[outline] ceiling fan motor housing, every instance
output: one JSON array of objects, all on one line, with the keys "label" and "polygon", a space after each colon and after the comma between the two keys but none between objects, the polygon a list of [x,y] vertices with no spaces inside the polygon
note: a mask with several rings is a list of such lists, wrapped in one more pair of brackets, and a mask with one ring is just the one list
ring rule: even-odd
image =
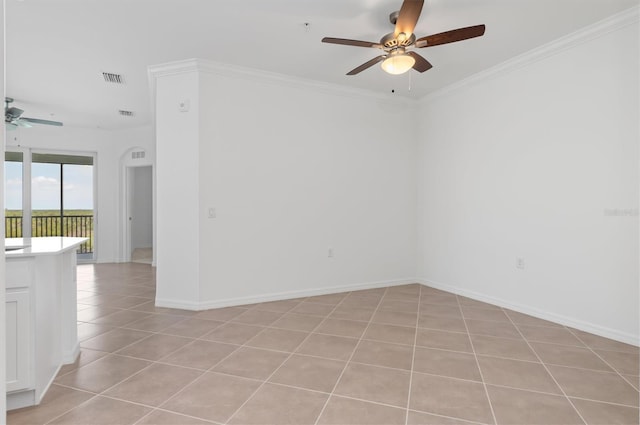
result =
[{"label": "ceiling fan motor housing", "polygon": [[394,33],[389,33],[381,38],[380,42],[384,47],[388,49],[392,49],[400,47],[406,47],[410,46],[414,44],[416,40],[415,34],[411,34],[411,36],[407,38],[402,39],[401,37],[396,37]]},{"label": "ceiling fan motor housing", "polygon": [[24,111],[18,108],[12,107],[10,107],[5,110],[5,122],[11,122],[19,118],[20,118]]}]

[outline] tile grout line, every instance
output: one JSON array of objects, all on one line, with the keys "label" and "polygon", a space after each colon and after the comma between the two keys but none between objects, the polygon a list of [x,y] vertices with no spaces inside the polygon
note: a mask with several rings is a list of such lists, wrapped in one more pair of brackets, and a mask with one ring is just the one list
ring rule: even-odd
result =
[{"label": "tile grout line", "polygon": [[[142,369],[128,376],[122,380],[100,392],[90,399],[65,412],[63,415],[76,408],[80,407],[96,397],[101,396],[106,392],[120,384],[137,375],[155,364],[159,364],[168,365],[176,367],[184,367],[172,364],[162,363],[159,361],[170,355],[194,343],[200,339],[194,337],[193,340],[183,346],[178,348],[155,361],[131,356],[123,356],[124,357],[150,362],[151,363]],[[203,372],[197,377],[171,396],[161,404],[161,406],[198,380],[213,368],[243,346],[238,346],[226,356],[210,368],[205,370],[194,368],[187,368],[189,369]],[[139,340],[118,349],[120,351],[135,344],[143,341],[159,333],[157,332],[151,332],[152,335],[146,336]],[[111,355],[117,355],[122,356],[116,352],[105,352],[109,354],[101,358]],[[85,367],[101,359],[98,359],[81,367]],[[81,368],[80,367],[62,376],[65,376]],[[121,327],[116,327],[113,329],[128,329]],[[139,404],[132,401],[125,401],[130,403]],[[52,419],[53,420],[59,418],[62,414]],[[214,330],[223,325],[221,324],[212,330]],[[149,414],[153,412],[156,408],[154,408]],[[102,350],[93,350],[97,352]],[[234,344],[225,344],[228,345],[236,345]],[[113,397],[103,396],[106,397],[111,398]],[[69,387],[75,389],[75,387]]]},{"label": "tile grout line", "polygon": [[[130,356],[123,356],[113,351],[109,351],[99,350],[91,348],[85,347],[85,348],[93,351],[97,351],[102,353],[106,353],[106,355],[92,361],[84,365],[78,367],[72,370],[61,375],[56,376],[53,382],[54,384],[56,379],[64,377],[96,362],[104,359],[112,355],[116,355],[142,361],[152,362],[151,360]],[[139,340],[137,340],[118,349],[117,351],[127,348],[139,342],[146,340],[154,334],[145,336]],[[119,329],[121,328],[115,328],[112,330]],[[82,347],[79,348],[82,350]]]},{"label": "tile grout line", "polygon": [[[159,405],[156,409],[180,414],[183,414],[166,409],[161,408],[171,400],[183,392],[189,387],[208,373],[219,373],[212,370],[242,348],[255,348],[245,345],[261,333],[267,328],[265,327],[256,334],[248,339],[242,344],[232,344],[227,342],[213,341],[200,338],[219,328],[230,323],[238,323],[236,322],[231,322],[232,319],[244,313],[245,312],[237,314],[239,315],[233,317],[229,320],[219,322],[223,322],[210,331],[196,338],[192,342],[165,356],[158,360],[158,364],[166,364],[176,366],[170,363],[161,363],[161,360],[186,347],[193,344],[197,341],[213,342],[218,344],[231,345],[237,347],[206,370],[196,369],[204,372],[202,374],[173,394]],[[250,378],[240,377],[233,375],[228,376],[234,376],[241,379],[248,379]]]},{"label": "tile grout line", "polygon": [[[57,416],[51,420],[47,422],[47,424],[54,420],[59,418],[70,411],[80,407],[85,404],[99,396],[105,397],[113,399],[118,399],[104,395],[108,391],[113,388],[119,385],[157,364],[157,362],[155,361],[144,359],[128,356],[121,356],[141,361],[146,361],[150,363],[150,364],[136,372],[119,381],[111,386],[106,388],[100,392],[96,393],[82,389],[74,387],[57,384],[63,386],[77,390],[93,393],[94,395],[93,397],[65,412],[61,415]],[[84,367],[109,356],[110,355],[119,355],[110,351],[106,356],[89,363],[83,366]],[[140,340],[121,348],[122,349],[134,344],[145,340],[151,337],[151,334],[150,336],[143,338]],[[128,400],[125,401],[128,403],[137,404],[147,406],[143,404],[138,403]],[[190,385],[203,375],[200,375],[195,379],[186,385]],[[73,371],[61,376],[65,376],[76,371],[81,368],[81,366]],[[178,351],[180,347],[172,352]],[[186,346],[191,344],[191,343],[184,345]],[[170,398],[174,396],[172,395]]]},{"label": "tile grout line", "polygon": [[570,404],[583,422],[584,424],[588,424],[588,423],[581,414],[573,403],[572,401],[561,386],[543,361],[527,339],[512,319],[507,315],[512,324],[516,329],[525,342],[529,348],[534,354],[540,363],[551,377],[566,399]]},{"label": "tile grout line", "polygon": [[222,425],[222,423],[215,421],[194,416],[180,412],[180,413],[164,409],[162,409],[159,407],[120,398],[106,395],[97,395],[100,397],[106,398],[112,400],[132,404],[150,409],[150,411],[137,420],[132,425],[138,424],[147,417],[157,411],[160,411],[176,415],[183,416],[218,425]]},{"label": "tile grout line", "polygon": [[[311,336],[316,329],[317,329],[327,320],[352,292],[348,292],[316,326],[312,330],[308,332],[307,336],[297,345],[274,371],[267,377],[263,381],[256,389],[229,417],[225,422],[227,425],[258,392],[282,367],[296,352]],[[250,342],[254,338],[258,336],[262,331],[256,335],[246,342]],[[302,300],[298,305],[302,303]],[[329,396],[327,400],[331,397]]]},{"label": "tile grout line", "polygon": [[[127,328],[120,326],[121,327],[116,327],[102,334],[96,335],[95,337],[100,336],[112,331],[120,329],[149,333],[149,335],[147,335],[138,340],[132,342],[119,348],[115,351],[109,351],[101,350],[93,348],[85,347],[84,348],[89,350],[107,353],[107,355],[116,354],[125,357],[148,361],[156,361],[144,358],[119,354],[119,352],[136,344],[147,340],[152,337],[156,335],[166,335],[168,334],[161,334],[160,332],[148,331],[144,331],[137,329],[133,329]],[[59,377],[65,376],[100,359],[97,359],[89,363],[62,375]],[[195,341],[191,341],[187,343],[182,347],[189,345]],[[167,355],[172,354],[180,348],[178,348]],[[88,338],[85,342],[89,340],[94,338],[93,336],[92,338]],[[181,337],[186,339],[190,339],[192,338]],[[169,336],[173,336],[175,335],[167,335]],[[163,359],[166,355],[162,357]],[[81,345],[81,349],[83,348]]]},{"label": "tile grout line", "polygon": [[[168,354],[163,357],[164,358],[179,350],[192,344],[197,340],[207,341],[220,343],[228,345],[238,345],[236,344],[232,344],[227,342],[211,340],[202,339],[202,337],[212,332],[220,327],[230,323],[249,326],[257,326],[263,328],[259,333],[255,335],[244,343],[245,344],[240,345],[234,349],[231,353],[214,365],[208,369],[204,371],[202,375],[201,375],[193,381],[185,386],[185,388],[189,386],[198,379],[200,379],[205,373],[209,372],[215,372],[212,370],[214,368],[234,353],[243,347],[266,350],[269,351],[273,351],[280,352],[277,350],[273,350],[265,348],[247,346],[246,344],[248,343],[259,334],[263,332],[264,330],[269,328],[274,329],[292,330],[293,329],[279,328],[273,325],[278,319],[266,326],[260,325],[250,324],[252,323],[233,322],[232,320],[248,311],[255,310],[255,305],[261,304],[259,303],[253,305],[254,307],[247,308],[245,311],[229,319],[224,321],[217,326],[211,330],[200,336],[196,338],[186,337],[182,335],[173,335],[174,336],[185,338],[194,339],[194,340],[183,346]],[[115,327],[114,329],[126,329],[137,330],[146,332],[150,332],[148,331],[139,329],[131,328],[127,328],[128,325],[135,322],[145,320],[154,316],[165,315],[181,316],[184,319],[172,324],[167,327],[151,333],[153,334],[166,335],[171,335],[173,334],[167,334],[163,333],[164,330],[178,323],[181,323],[191,318],[194,318],[195,315],[188,315],[186,316],[178,314],[175,314],[171,312],[152,312],[137,310],[135,308],[153,301],[151,300],[148,301],[144,302],[128,308],[117,308],[119,307],[113,308],[118,310],[118,312],[114,312],[107,315],[100,317],[105,317],[111,314],[115,314],[121,311],[137,311],[150,314],[148,317],[131,322],[124,325]],[[383,303],[387,293],[387,288],[385,288],[384,294],[379,301],[377,306],[371,317],[367,323],[367,327],[365,329],[362,333],[360,339],[359,337],[358,343],[354,349],[350,358],[345,364],[342,373],[339,378],[334,387],[334,391],[340,379],[344,373],[348,364],[353,363],[360,363],[358,362],[354,362],[352,359],[356,351],[362,340],[370,340],[363,337],[372,322],[374,316],[379,310],[381,303]],[[333,319],[329,317],[330,313],[324,316],[324,317],[311,314],[301,313],[297,313],[295,314],[300,314],[308,316],[317,317],[322,317],[321,321],[314,329],[310,331],[304,331],[309,333],[306,338],[302,341],[298,347],[304,343],[310,335],[315,333],[317,334],[332,335],[332,336],[345,337],[342,335],[327,334],[316,332],[314,331],[320,326],[328,319]],[[151,361],[152,363],[138,372],[126,378],[125,381],[138,374],[150,367],[154,364],[166,364],[171,365],[171,363],[164,363],[159,360]],[[416,327],[415,331],[413,351],[414,357],[412,357],[412,362],[411,375],[413,375],[413,365],[417,343],[416,345],[415,342],[417,339],[417,334],[419,328],[416,323]],[[292,352],[284,361],[276,371],[294,354],[299,354],[303,356],[316,357],[321,358],[325,358],[311,355]],[[293,307],[288,310],[283,312],[272,311],[274,313],[280,313],[281,317],[287,314],[294,313],[296,312],[291,311],[296,307]],[[148,335],[150,336],[145,337],[140,340],[128,345],[121,348],[119,350],[123,350],[131,345],[138,343],[136,342],[141,342],[151,337],[153,335]],[[304,390],[313,391],[307,388],[298,387],[291,385],[273,383],[277,385],[294,388],[299,388]],[[131,356],[125,356],[121,354],[118,354],[114,352],[104,352],[108,354],[107,355],[111,354],[115,354],[126,357],[148,361],[149,360]],[[320,413],[316,421],[316,423],[319,419],[330,398],[333,394],[333,390],[329,395],[330,396],[325,403],[325,405]],[[156,410],[170,412],[172,411],[162,409],[158,407],[159,408],[155,408],[146,415],[144,417],[148,416]],[[332,312],[346,299],[348,295],[342,299],[332,310]],[[203,371],[202,369],[191,368],[183,366],[177,365],[172,365],[173,366],[180,367],[197,370],[199,371]],[[625,378],[617,369],[612,367],[613,371],[623,378]],[[456,301],[458,304],[458,309],[462,310],[460,301],[456,295]],[[385,406],[387,406],[386,404],[373,402],[374,401],[362,400],[364,401]],[[128,295],[114,294],[123,297],[137,297],[134,295]],[[106,396],[100,394],[96,394],[92,399],[99,395],[105,397],[113,399],[117,399],[117,398]],[[468,328],[466,325],[466,320],[463,315],[463,319],[465,322],[465,327],[467,330],[467,334],[470,339],[470,335],[468,332]],[[591,370],[604,373],[611,373],[613,372],[608,372],[591,369],[584,369],[586,370]],[[608,362],[604,361],[598,354],[594,352],[598,357],[602,359],[608,366],[612,366]],[[297,305],[299,305],[309,298],[308,297],[301,300]],[[274,375],[275,371],[267,380],[263,381],[261,386],[265,384],[270,377]],[[447,330],[437,329],[433,329],[442,332],[448,332]],[[409,404],[408,400],[407,407],[407,417],[408,419]],[[515,324],[509,315],[508,317],[512,324]],[[100,359],[98,359],[87,364],[82,366],[83,367],[88,365]],[[86,305],[93,308],[98,307],[101,305],[96,306],[90,305]],[[476,362],[478,362],[477,355],[474,349],[474,354],[476,357]],[[610,403],[597,400],[592,401],[598,401],[604,403],[613,404],[617,403]],[[396,326],[403,326],[400,325],[389,323],[389,325]],[[529,347],[532,348],[528,340],[525,339]],[[252,398],[255,393],[254,392],[245,403]],[[356,398],[345,396],[345,398],[351,398],[357,400],[361,400]],[[123,401],[132,403],[136,404],[137,403],[126,400],[121,400]],[[375,365],[371,365],[378,367],[385,368],[385,366]],[[586,347],[593,351],[589,345],[585,344]],[[214,373],[218,373],[227,375],[226,373],[222,372],[216,372]],[[348,320],[355,321],[350,319],[336,319],[339,320]],[[419,301],[418,309],[420,309],[421,302]],[[522,334],[517,326],[516,327],[522,337]],[[69,373],[74,372],[72,371],[60,376],[65,376]],[[172,395],[169,399],[174,398],[176,394]],[[418,316],[417,320],[419,320],[420,315],[418,310]],[[103,293],[106,295],[113,295],[110,293]],[[213,319],[199,319],[202,320],[215,320]],[[89,393],[92,393],[85,390],[79,390]],[[381,342],[390,343],[387,341],[382,341],[381,339],[380,343]],[[605,350],[610,351],[618,352],[619,351],[613,350]],[[250,379],[252,378],[239,377],[245,379]],[[99,336],[99,334],[87,339]],[[456,351],[454,350],[442,350],[445,351]],[[502,386],[506,388],[512,388],[507,386]],[[113,387],[111,387],[106,390],[103,393],[107,391]],[[409,399],[411,395],[409,388]],[[316,304],[326,304],[324,303],[313,303]],[[258,310],[261,311],[269,311],[271,310]],[[363,322],[365,321],[360,321],[354,320],[357,322]],[[406,345],[404,344],[395,344],[398,345]],[[438,348],[434,348],[432,349],[438,350]],[[629,381],[625,379],[625,383]],[[579,396],[575,398],[581,399]],[[236,411],[232,417],[238,412]],[[138,420],[138,422],[142,420],[142,418]],[[100,350],[94,350],[97,351],[103,352]],[[570,366],[562,366],[565,367],[572,367]],[[229,374],[228,375],[232,376],[237,376]],[[64,387],[64,385],[56,384],[59,385]],[[108,324],[102,326],[109,326]],[[260,380],[254,379],[258,382]],[[559,394],[552,394],[557,396]],[[567,397],[565,393],[565,398],[566,396],[568,400],[568,395]],[[579,337],[578,339],[583,342]],[[540,362],[545,365],[546,369],[546,364]],[[397,301],[403,301],[402,299]],[[243,305],[238,307],[244,307]],[[108,306],[103,308],[109,308]],[[483,320],[482,318],[477,320]],[[429,346],[424,348],[430,348]],[[366,362],[361,364],[367,364]],[[395,369],[394,367],[389,369]],[[576,368],[578,369],[582,369],[584,368]],[[439,374],[434,376],[440,376]],[[113,385],[119,385],[120,383]],[[72,386],[67,388],[73,388]],[[178,392],[180,392],[185,389],[183,389]],[[532,392],[538,392],[537,390]],[[627,407],[633,407],[632,405]],[[515,360],[520,360],[518,359],[512,359]],[[420,288],[423,286],[421,284]],[[138,298],[143,298],[142,296]],[[86,323],[91,323],[90,321]],[[539,327],[544,327],[543,325]],[[429,327],[425,329],[430,329]],[[372,341],[377,341],[376,339]],[[394,344],[393,342],[389,344]],[[492,355],[488,357],[493,357]],[[499,384],[495,386],[500,386]],[[621,406],[626,406],[625,404]],[[176,413],[175,411],[171,413]],[[189,416],[188,414],[184,416]],[[352,292],[347,293],[351,294]],[[96,294],[99,295],[100,293]],[[562,390],[559,386],[558,387]],[[555,344],[553,345],[559,345]],[[484,378],[483,381],[484,384]],[[410,386],[411,389],[411,383]],[[486,384],[485,387],[486,390]],[[397,407],[398,406],[392,406]],[[560,345],[564,344],[559,344]]]},{"label": "tile grout line", "polygon": [[466,424],[473,425],[488,425],[490,424],[481,423],[483,422],[472,421],[465,419],[454,417],[444,415],[431,412],[425,412],[415,409],[409,409],[408,408],[409,412],[424,413],[441,418],[446,419],[451,419],[456,421],[457,422],[462,422]]},{"label": "tile grout line", "polygon": [[[115,387],[136,376],[148,369],[157,364],[162,365],[166,365],[176,367],[185,367],[177,365],[162,363],[158,361],[196,342],[194,340],[182,346],[167,354],[159,359],[155,360],[143,359],[138,357],[130,356],[125,356],[120,354],[114,353],[110,353],[124,357],[140,360],[147,361],[151,363],[144,368],[139,371],[134,373],[123,380],[103,390],[100,394],[103,394]],[[187,369],[191,370],[202,371],[202,369],[193,368],[185,368]],[[137,342],[141,342],[151,337],[143,339]],[[197,378],[190,382],[193,383]],[[129,346],[121,348],[123,349],[129,347]]]},{"label": "tile grout line", "polygon": [[[246,380],[263,383],[263,379],[246,377],[225,372],[194,368],[157,361],[153,364],[163,365],[186,369],[201,372],[201,376],[199,376],[185,386],[190,385],[206,373],[210,372]],[[141,403],[104,394],[108,389],[101,393],[99,393],[59,383],[55,383],[55,385],[66,388],[99,396],[110,398],[141,405],[152,407],[152,406]],[[557,397],[563,395],[561,394],[531,389],[526,389],[500,384],[488,384],[491,386],[513,390],[524,391]],[[330,395],[331,393],[325,391],[317,390],[295,385],[275,382],[270,382],[270,384],[324,394]],[[636,406],[576,396],[574,399],[589,401],[612,405],[637,409]],[[414,372],[423,375],[442,377],[472,383],[481,383],[479,381],[424,372]],[[385,406],[398,408],[398,406],[345,395],[340,395],[341,397],[368,402]],[[376,365],[351,361],[350,363],[406,372],[406,369],[391,368],[386,366]],[[292,353],[304,357],[310,357],[325,360],[329,358],[297,353]],[[436,414],[432,412],[423,411],[419,409],[408,409],[431,414]],[[288,354],[288,352],[269,350],[278,353]],[[143,371],[144,369],[125,379],[128,379]],[[122,356],[127,358],[138,359],[134,357],[126,356]],[[172,399],[178,392],[170,396]],[[226,357],[219,361],[221,362],[225,361]],[[462,419],[460,418],[450,417],[455,419]],[[212,367],[217,367],[218,363]],[[184,414],[178,412],[172,413]],[[529,362],[532,363],[540,363],[538,362]],[[517,361],[517,359],[509,359]],[[445,415],[439,415],[442,416],[449,417]]]},{"label": "tile grout line", "polygon": [[[137,357],[129,356],[123,356],[129,358],[141,360],[150,361],[150,364],[137,372],[131,375],[99,393],[87,401],[87,402],[99,396],[134,404],[140,405],[151,408],[151,410],[141,418],[136,421],[136,423],[140,422],[141,420],[150,415],[155,411],[158,410],[158,407],[150,406],[134,402],[130,400],[125,400],[103,395],[104,394],[111,389],[130,379],[157,364],[163,365],[167,365],[166,363],[161,363],[158,361],[194,343],[198,339],[194,339],[186,344],[167,354],[159,359],[155,360],[142,359]],[[191,370],[196,370],[202,373],[197,377],[167,399],[161,405],[165,403],[197,380],[208,371],[194,368],[187,368]],[[160,331],[150,332],[153,334],[132,343],[122,347],[116,351],[120,351],[130,346],[146,340],[154,335],[161,334]],[[141,330],[136,329],[126,328],[126,326],[137,321],[126,323],[121,326],[114,327],[114,329],[122,329]],[[163,330],[176,324],[188,320],[190,316],[185,316],[184,319],[172,324],[160,330]],[[155,315],[162,315],[162,313],[149,312],[149,316],[139,320],[144,320]],[[147,303],[145,302],[131,307],[127,309],[123,309],[121,310],[134,311],[138,311],[133,309],[138,306]],[[91,362],[86,365],[80,367],[62,376],[64,376],[92,363]],[[121,355],[116,352],[108,352],[107,356],[113,354],[122,356]],[[85,403],[83,403],[75,407],[64,413],[65,414],[76,408],[81,406]],[[183,367],[181,366],[167,364],[176,367]],[[237,350],[237,348],[229,354],[230,355]],[[61,415],[53,419],[54,420],[63,415]],[[97,352],[102,350],[93,350]],[[215,327],[215,329],[223,324]],[[96,337],[102,334],[100,334],[95,336]],[[102,317],[109,316],[107,315]]]},{"label": "tile grout line", "polygon": [[200,421],[208,423],[215,425],[224,425],[224,423],[219,422],[201,418],[183,413],[179,413],[164,409],[160,408],[154,408],[149,412],[132,424],[133,425],[139,425],[143,420],[151,415],[156,412],[162,412],[172,414],[172,415],[183,416]]},{"label": "tile grout line", "polygon": [[[249,311],[254,309],[249,308],[244,312],[240,313],[234,317],[230,318],[226,321],[222,322],[217,326],[210,331],[196,338],[190,338],[178,335],[175,336],[191,339],[195,340],[183,346],[178,348],[171,353],[169,353],[162,357],[163,358],[171,355],[171,354],[192,344],[197,340],[201,339],[204,336],[216,329],[226,324],[233,323],[249,326],[254,326],[264,328],[258,333],[260,333],[265,329],[269,328],[273,328],[280,329],[272,326],[274,324],[266,325],[266,326],[247,323],[237,322],[232,321],[237,317]],[[209,372],[219,364],[238,350],[243,347],[258,349],[262,349],[262,348],[246,346],[246,343],[250,342],[253,337],[251,339],[247,340],[244,344],[237,346],[235,350],[228,355],[213,366],[207,370],[204,370],[204,372]],[[164,364],[177,367],[184,367],[190,369],[196,370],[202,372],[204,369],[193,368],[161,362],[161,359],[151,362],[159,364]],[[277,312],[273,313],[280,313],[281,317],[286,314],[291,313],[293,309],[294,309],[305,300],[299,302],[296,306],[292,306],[289,310]],[[165,328],[163,328],[157,331],[151,333],[156,334],[167,335],[162,333],[162,331],[174,325],[173,323]],[[137,357],[124,355],[123,354],[119,354],[115,353],[108,353],[111,354],[115,354],[126,357],[136,359],[140,359],[150,361],[150,360]],[[152,366],[151,364],[138,372],[132,375],[124,380],[125,381],[134,376],[138,374]],[[314,331],[324,323],[324,319],[309,333],[319,333]],[[222,343],[226,345],[238,345],[236,344],[231,344],[227,342],[221,341],[214,341],[212,342]],[[144,341],[152,335],[144,338],[129,345]],[[192,381],[184,387],[190,385],[202,376],[202,375]],[[119,328],[131,329],[132,328],[125,328],[130,324],[125,324]],[[414,342],[417,337],[417,325],[416,328],[416,332],[414,336]],[[173,315],[170,313],[160,313],[160,315]],[[329,315],[332,313],[327,313],[329,314],[323,318],[325,319],[330,319]],[[264,349],[268,351],[283,352],[277,350]],[[189,317],[185,317],[182,321],[178,322],[179,323],[189,319]],[[180,391],[169,397],[172,398],[177,395]],[[129,346],[125,346],[118,350],[121,351]],[[361,338],[365,340],[364,336],[365,330],[362,334]],[[220,371],[220,373],[231,376],[235,376],[236,375],[226,374]],[[319,357],[311,355],[308,356],[313,357],[322,358],[324,357]],[[112,387],[107,389],[101,394],[103,394],[107,391]],[[419,311],[417,314],[417,321],[419,317]],[[309,315],[315,317],[319,317],[321,316]],[[134,330],[138,330],[142,331],[144,330],[138,329],[132,329]],[[407,345],[405,344],[394,344],[397,345]],[[443,350],[446,351],[456,351],[454,350]],[[121,382],[114,385],[115,386],[119,385]],[[337,319],[340,320],[349,320],[347,319]],[[375,403],[384,405],[386,404],[380,403]],[[268,310],[259,310],[262,311],[270,311]],[[332,311],[338,306],[336,305]],[[414,355],[415,353],[415,345],[414,347]],[[388,367],[381,366],[380,367],[386,368]],[[372,315],[371,320],[374,319]],[[139,319],[144,321],[146,319]],[[206,319],[199,319],[202,320],[208,320]],[[343,336],[341,335],[334,335],[337,336]],[[380,341],[383,342],[389,342],[387,341]],[[433,375],[436,376],[442,376],[440,375]],[[384,300],[384,294],[382,298]],[[307,313],[302,315],[308,315]],[[288,328],[283,330],[289,330]],[[148,330],[144,331],[148,333]],[[412,361],[412,367],[413,365],[413,359]],[[389,368],[391,369],[395,369],[397,368]],[[399,370],[405,370],[403,369],[397,369]],[[475,382],[474,380],[469,382]],[[211,341],[209,340],[203,340],[206,341]],[[158,315],[157,313],[153,315]],[[398,326],[397,324],[393,326]],[[331,333],[327,335],[332,335]],[[286,351],[282,353],[287,353]],[[365,362],[361,364],[366,364]],[[240,378],[245,378],[244,376]],[[300,389],[305,389],[304,387]],[[351,398],[350,396],[346,398]],[[122,401],[127,401],[126,399]],[[347,298],[345,297],[343,300]],[[292,386],[298,388],[298,387]],[[408,416],[408,410],[407,413]]]},{"label": "tile grout line", "polygon": [[[596,352],[591,346],[586,343],[576,334],[569,328],[567,326],[567,330],[582,343],[595,355],[608,366],[620,377],[638,392],[638,391],[625,377],[618,369],[612,365]],[[601,350],[604,351],[610,351],[608,350]],[[635,358],[638,358],[637,354]],[[631,354],[633,353],[628,353]]]},{"label": "tile grout line", "polygon": [[475,348],[467,323],[467,319],[465,317],[464,311],[461,306],[459,295],[455,295],[458,303],[458,307],[460,310],[467,334],[467,337],[470,343],[475,361],[478,369],[487,400],[489,405],[493,420],[494,424],[498,424],[498,422],[488,390],[486,381],[485,381]]},{"label": "tile grout line", "polygon": [[414,370],[415,358],[417,342],[418,332],[419,327],[418,326],[420,318],[421,299],[422,289],[422,285],[419,285],[418,290],[418,307],[415,326],[413,347],[411,367],[409,381],[408,394],[406,407],[405,418],[405,425],[408,425],[409,417],[409,412],[411,401],[411,395],[413,378]]},{"label": "tile grout line", "polygon": [[360,345],[362,338],[367,331],[373,320],[388,291],[388,288],[385,288],[384,292],[380,298],[377,305],[372,314],[363,332],[356,345],[352,351],[350,357],[346,362],[331,391],[317,417],[313,425],[317,425],[334,393],[344,374],[351,361],[357,350]]},{"label": "tile grout line", "polygon": [[50,419],[43,423],[46,425],[51,423],[57,419],[60,418],[65,415],[74,410],[87,404],[98,397],[98,394],[94,394],[92,397],[77,405],[69,409],[61,414],[54,417]]},{"label": "tile grout line", "polygon": [[[525,389],[502,384],[486,384],[492,387],[497,387],[512,390],[523,391],[558,397],[563,395],[561,394],[532,389]],[[417,374],[446,378],[453,380],[478,384],[483,382],[475,380],[455,377],[445,375],[440,375],[435,373],[419,372],[413,372]],[[270,384],[304,390],[317,393],[325,394],[329,395],[330,393],[325,391],[307,388],[293,384],[288,384],[277,382],[269,382]],[[624,407],[637,408],[636,406],[581,397],[572,397],[572,398]],[[377,368],[399,371],[404,372],[409,372],[405,369],[394,368],[378,365],[352,361],[348,363],[359,365],[369,366]],[[366,401],[370,403],[397,408],[400,406],[363,399],[357,397],[340,394],[339,397],[350,398],[356,400]],[[245,377],[221,371],[211,371],[215,373],[257,382],[263,382],[262,379]],[[314,358],[324,360],[336,360],[327,358],[298,353],[294,353],[295,355]],[[435,414],[434,412],[422,411],[419,409],[408,409],[410,410],[419,411],[431,414]],[[451,418],[463,420],[462,418],[457,418],[453,417]]]},{"label": "tile grout line", "polygon": [[[60,414],[44,422],[45,425],[50,423],[56,419],[83,405],[96,398],[98,394],[93,392],[84,390],[80,390],[73,388],[74,390],[79,391],[93,395],[90,398],[79,404],[75,406],[74,406]],[[71,387],[67,387],[65,388],[69,388]]]}]

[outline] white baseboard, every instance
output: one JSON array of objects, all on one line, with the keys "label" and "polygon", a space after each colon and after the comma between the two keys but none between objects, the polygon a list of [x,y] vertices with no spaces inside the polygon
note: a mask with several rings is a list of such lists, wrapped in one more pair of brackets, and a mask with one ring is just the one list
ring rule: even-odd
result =
[{"label": "white baseboard", "polygon": [[155,303],[156,307],[170,308],[177,309],[195,311],[200,311],[205,309],[200,308],[200,303],[187,300],[166,299],[158,298],[156,296]]},{"label": "white baseboard", "polygon": [[95,263],[99,264],[110,263],[118,263],[123,262],[118,259],[114,258],[107,258],[101,257],[103,258],[97,258],[95,261]]},{"label": "white baseboard", "polygon": [[541,319],[546,320],[600,336],[636,346],[640,346],[640,340],[639,336],[569,317],[546,311],[533,307],[509,301],[501,298],[495,297],[480,293],[433,281],[426,279],[420,278],[415,281],[427,286],[470,298],[476,300],[492,304]]},{"label": "white baseboard", "polygon": [[62,364],[71,364],[75,362],[78,357],[80,353],[80,344],[81,343],[77,342],[76,343],[72,349],[68,351],[64,351],[62,357]]},{"label": "white baseboard", "polygon": [[62,364],[57,367],[56,371],[51,377],[49,381],[39,394],[36,392],[34,393],[35,405],[39,405],[44,397],[47,393],[54,382],[56,378],[62,367]]},{"label": "white baseboard", "polygon": [[450,285],[437,282],[422,278],[405,278],[395,280],[372,282],[294,291],[288,291],[278,292],[256,296],[242,297],[197,302],[182,300],[156,298],[156,306],[161,307],[197,311],[250,304],[337,293],[416,283],[492,304],[545,320],[571,327],[579,330],[640,347],[640,338],[635,335],[566,316],[542,310],[534,307],[512,302],[501,298],[463,289]]},{"label": "white baseboard", "polygon": [[35,394],[35,389],[30,390],[20,391],[6,394],[6,405],[7,411],[13,410],[26,407],[36,405]]},{"label": "white baseboard", "polygon": [[294,291],[286,291],[255,296],[232,298],[199,302],[180,300],[156,298],[156,307],[162,307],[197,311],[265,302],[322,295],[385,287],[417,283],[416,279],[411,278],[393,280],[363,283]]}]

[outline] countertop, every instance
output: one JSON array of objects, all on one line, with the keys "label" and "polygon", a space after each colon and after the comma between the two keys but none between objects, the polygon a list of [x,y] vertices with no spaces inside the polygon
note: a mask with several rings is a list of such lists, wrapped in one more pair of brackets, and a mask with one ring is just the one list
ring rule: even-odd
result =
[{"label": "countertop", "polygon": [[74,237],[37,237],[33,238],[5,238],[5,258],[11,258],[35,256],[58,254],[72,249],[76,249],[79,245],[88,240],[88,238]]}]

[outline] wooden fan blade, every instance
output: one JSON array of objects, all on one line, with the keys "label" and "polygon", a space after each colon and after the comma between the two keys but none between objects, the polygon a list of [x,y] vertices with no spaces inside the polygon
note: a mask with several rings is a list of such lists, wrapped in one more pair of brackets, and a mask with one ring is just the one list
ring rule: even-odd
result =
[{"label": "wooden fan blade", "polygon": [[345,45],[361,47],[379,48],[383,48],[382,44],[372,42],[355,40],[329,37],[322,38],[322,42],[327,43]]},{"label": "wooden fan blade", "polygon": [[424,47],[428,47],[455,42],[477,37],[484,35],[485,31],[485,25],[477,25],[448,31],[423,37],[415,41],[415,46],[420,48]]},{"label": "wooden fan blade", "polygon": [[386,55],[381,55],[357,67],[346,74],[347,75],[355,75],[363,71],[380,62],[386,58]]},{"label": "wooden fan blade", "polygon": [[432,68],[432,64],[428,62],[425,58],[418,54],[412,51],[407,53],[409,55],[415,59],[415,63],[413,67],[415,70],[422,73]]},{"label": "wooden fan blade", "polygon": [[404,1],[398,15],[394,33],[396,37],[401,33],[406,34],[407,39],[413,32],[419,18],[423,6],[424,0],[404,0]]}]

